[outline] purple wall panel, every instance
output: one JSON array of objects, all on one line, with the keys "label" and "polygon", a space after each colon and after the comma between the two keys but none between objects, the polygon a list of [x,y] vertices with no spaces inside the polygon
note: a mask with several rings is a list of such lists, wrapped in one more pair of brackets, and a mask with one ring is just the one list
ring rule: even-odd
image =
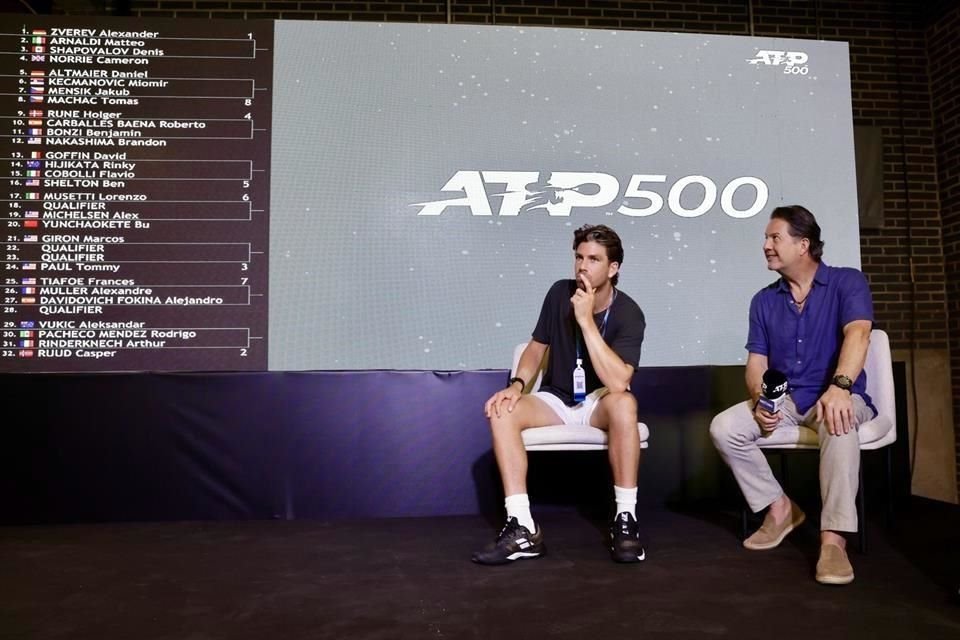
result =
[{"label": "purple wall panel", "polygon": [[[482,403],[506,382],[506,370],[456,372],[391,371],[266,373],[0,374],[0,395],[6,407],[23,407],[24,419],[3,421],[4,446],[0,450],[0,524],[146,520],[281,518],[331,519],[495,513],[502,509],[502,496]],[[712,411],[729,403],[716,389],[717,370],[705,367],[641,369],[633,380],[642,418],[652,428],[651,445],[640,468],[644,496],[671,499],[687,484],[684,475],[699,473],[704,487],[716,486],[716,457],[704,439]],[[531,463],[531,489],[537,499],[577,499],[576,488],[585,488],[591,500],[606,500],[603,458],[571,454],[543,454]],[[720,377],[732,375],[732,393],[742,395],[742,372],[733,369]]]},{"label": "purple wall panel", "polygon": [[441,373],[372,371],[366,372],[74,375],[8,375],[0,377],[5,405],[23,407],[24,419],[3,423],[5,444],[0,455],[0,499],[5,504],[0,523],[136,520],[395,516],[478,512],[478,497],[471,466],[486,458],[490,479],[489,434],[481,409],[483,401],[505,382],[505,371]]},{"label": "purple wall panel", "polygon": [[475,513],[479,507],[473,472],[474,465],[489,458],[490,434],[482,410],[483,402],[505,382],[506,372],[369,372],[324,374],[323,384],[317,387],[313,374],[287,374],[285,380],[293,437],[288,474],[291,517],[364,516],[410,516]]}]

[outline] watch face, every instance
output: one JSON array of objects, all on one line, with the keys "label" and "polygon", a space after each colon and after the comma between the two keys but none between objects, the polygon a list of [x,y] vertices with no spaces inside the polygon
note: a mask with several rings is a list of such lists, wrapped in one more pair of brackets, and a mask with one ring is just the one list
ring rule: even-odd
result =
[{"label": "watch face", "polygon": [[844,375],[838,375],[834,377],[833,382],[835,385],[843,389],[850,389],[853,384],[853,380],[848,377]]}]

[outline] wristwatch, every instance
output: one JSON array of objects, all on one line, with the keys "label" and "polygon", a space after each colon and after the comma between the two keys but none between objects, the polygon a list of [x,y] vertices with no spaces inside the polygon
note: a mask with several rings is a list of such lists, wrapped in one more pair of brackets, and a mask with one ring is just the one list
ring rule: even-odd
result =
[{"label": "wristwatch", "polygon": [[521,382],[521,393],[526,386],[526,382],[522,378],[518,377],[512,377],[508,382],[507,389],[511,386],[516,382]]},{"label": "wristwatch", "polygon": [[854,382],[851,378],[843,374],[839,374],[832,377],[831,384],[845,390],[849,391],[853,387]]}]

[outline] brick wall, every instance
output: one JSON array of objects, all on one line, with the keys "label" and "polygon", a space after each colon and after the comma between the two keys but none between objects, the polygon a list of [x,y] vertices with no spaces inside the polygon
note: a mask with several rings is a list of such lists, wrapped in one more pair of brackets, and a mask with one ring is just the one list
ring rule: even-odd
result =
[{"label": "brick wall", "polygon": [[[950,344],[953,404],[955,417],[960,417],[960,76],[960,7],[956,7],[928,29],[928,54],[937,151],[937,160],[945,266],[947,315]],[[958,486],[960,486],[960,426],[956,430],[958,470]]]},{"label": "brick wall", "polygon": [[960,417],[960,271],[960,85],[956,75],[960,21],[956,2],[940,0],[925,2],[849,0],[716,0],[712,2],[589,0],[455,0],[450,3],[421,0],[397,0],[393,2],[266,0],[54,0],[55,6],[69,6],[68,13],[82,13],[85,2],[95,14],[105,3],[142,17],[304,19],[427,22],[487,23],[630,29],[845,40],[850,46],[854,124],[881,127],[884,141],[884,226],[862,231],[862,264],[874,293],[877,325],[889,332],[894,349],[951,349],[954,415]]}]

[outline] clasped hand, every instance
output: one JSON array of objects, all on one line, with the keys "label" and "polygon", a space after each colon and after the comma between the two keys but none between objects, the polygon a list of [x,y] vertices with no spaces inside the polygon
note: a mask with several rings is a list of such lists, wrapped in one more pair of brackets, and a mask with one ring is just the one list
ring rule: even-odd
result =
[{"label": "clasped hand", "polygon": [[592,287],[585,274],[578,274],[578,281],[579,285],[570,300],[574,313],[576,319],[581,326],[592,319],[595,300],[595,295],[596,289]]},{"label": "clasped hand", "polygon": [[754,420],[756,421],[762,432],[769,433],[776,429],[781,418],[781,413],[778,411],[774,413],[771,413],[758,404],[754,409]]},{"label": "clasped hand", "polygon": [[512,412],[517,403],[522,396],[522,392],[516,388],[520,385],[512,385],[502,390],[498,391],[485,403],[484,408],[485,415],[488,419],[493,417],[495,414],[498,419],[502,416],[502,411]]}]

